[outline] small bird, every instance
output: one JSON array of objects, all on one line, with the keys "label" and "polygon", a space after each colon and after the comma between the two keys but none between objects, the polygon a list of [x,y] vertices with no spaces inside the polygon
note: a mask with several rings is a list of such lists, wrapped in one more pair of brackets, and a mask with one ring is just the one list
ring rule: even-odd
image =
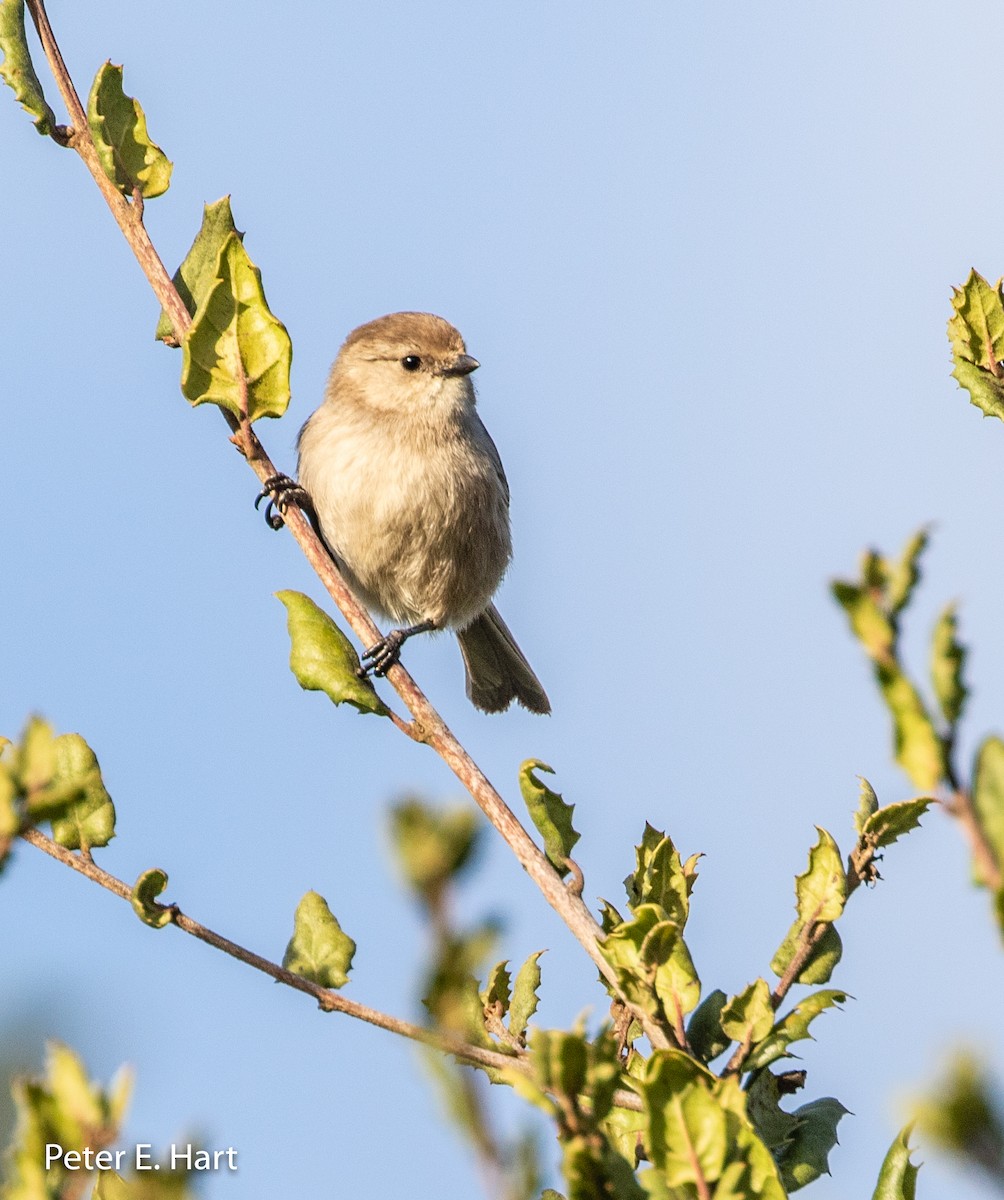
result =
[{"label": "small bird", "polygon": [[401,625],[364,654],[365,673],[384,674],[397,659],[404,641],[420,632],[455,629],[466,669],[466,693],[477,709],[501,713],[515,700],[533,713],[550,713],[547,695],[492,602],[511,558],[508,485],[496,447],[478,416],[471,374],[480,364],[468,354],[460,333],[443,318],[427,313],[404,312],[385,315],[349,333],[330,372],[324,402],[305,423],[298,437],[298,485],[282,476],[267,480],[261,498],[268,495],[280,513],[291,498],[303,505],[354,593],[371,611]]}]

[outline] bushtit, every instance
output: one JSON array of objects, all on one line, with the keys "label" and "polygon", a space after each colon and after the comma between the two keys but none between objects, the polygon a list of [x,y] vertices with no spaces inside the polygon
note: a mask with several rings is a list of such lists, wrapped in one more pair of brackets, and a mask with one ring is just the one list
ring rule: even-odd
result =
[{"label": "bushtit", "polygon": [[534,713],[551,711],[545,692],[491,601],[511,558],[508,486],[498,452],[477,413],[471,374],[480,364],[467,354],[461,334],[438,315],[406,312],[384,316],[355,329],[346,339],[331,370],[324,401],[298,434],[300,492],[283,476],[264,485],[280,511],[291,498],[303,503],[355,595],[374,612],[402,625],[365,653],[366,670],[382,676],[397,659],[403,642],[416,633],[449,628],[456,631],[466,669],[467,694],[476,707],[487,712],[504,711],[514,699]]}]

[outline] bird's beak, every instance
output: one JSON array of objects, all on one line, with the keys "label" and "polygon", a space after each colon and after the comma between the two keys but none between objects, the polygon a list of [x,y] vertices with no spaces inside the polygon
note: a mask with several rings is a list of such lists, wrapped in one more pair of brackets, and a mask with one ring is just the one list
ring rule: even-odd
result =
[{"label": "bird's beak", "polygon": [[468,375],[478,368],[481,364],[476,359],[469,355],[464,354],[458,356],[454,361],[443,369],[443,374],[449,376],[463,376]]}]

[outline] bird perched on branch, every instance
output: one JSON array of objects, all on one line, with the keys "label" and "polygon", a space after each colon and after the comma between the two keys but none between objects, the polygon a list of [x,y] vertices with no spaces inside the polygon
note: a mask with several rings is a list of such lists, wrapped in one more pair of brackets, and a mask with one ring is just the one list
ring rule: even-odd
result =
[{"label": "bird perched on branch", "polygon": [[466,669],[468,695],[475,706],[487,712],[503,711],[515,700],[534,713],[550,713],[550,701],[491,600],[511,559],[508,486],[498,452],[477,413],[471,374],[480,364],[468,354],[460,333],[440,316],[405,311],[378,318],[349,333],[331,370],[324,401],[299,432],[299,484],[282,475],[267,480],[263,493],[280,512],[292,499],[304,507],[356,596],[375,613],[401,624],[363,655],[364,672],[382,675],[397,661],[403,642],[417,633],[450,628],[456,632]]}]

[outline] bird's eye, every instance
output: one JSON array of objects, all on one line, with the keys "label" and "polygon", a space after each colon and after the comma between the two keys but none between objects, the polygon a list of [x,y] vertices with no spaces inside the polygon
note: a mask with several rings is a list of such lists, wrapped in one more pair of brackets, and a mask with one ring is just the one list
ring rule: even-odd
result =
[{"label": "bird's eye", "polygon": [[416,355],[408,355],[401,360],[401,363],[405,370],[410,371],[417,371],[421,365],[421,358]]}]

